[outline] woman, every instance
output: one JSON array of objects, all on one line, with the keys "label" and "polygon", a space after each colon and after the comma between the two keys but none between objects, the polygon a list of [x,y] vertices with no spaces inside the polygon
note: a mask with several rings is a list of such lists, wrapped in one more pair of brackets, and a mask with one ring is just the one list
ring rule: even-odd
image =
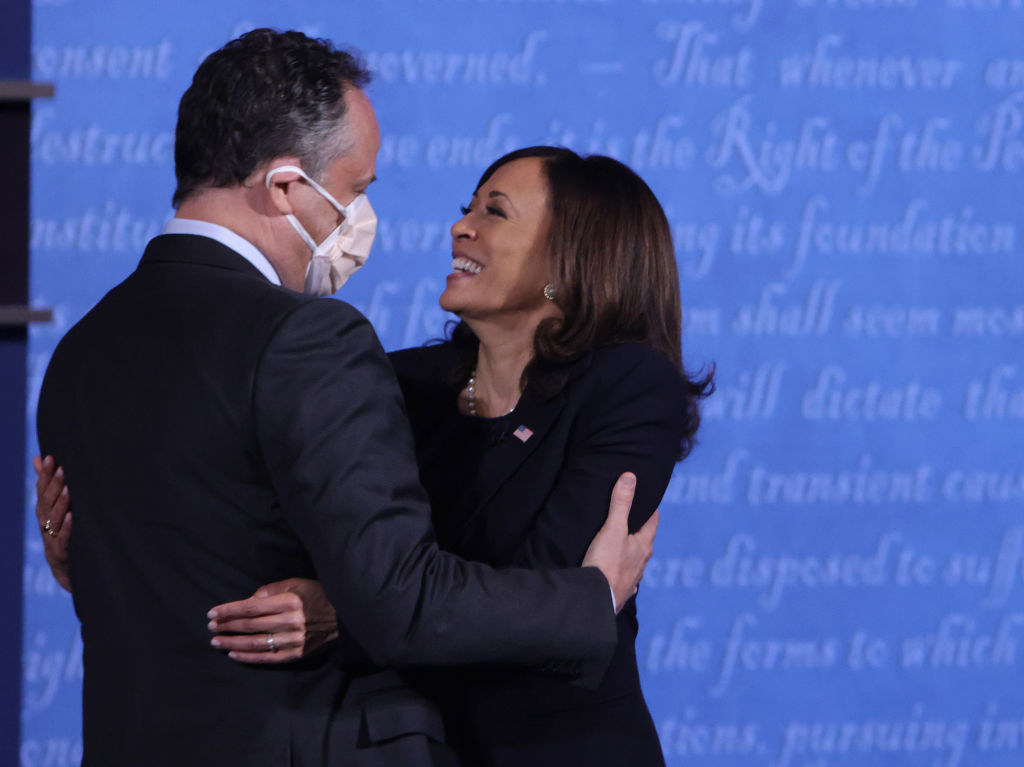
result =
[{"label": "woman", "polygon": [[[534,147],[507,154],[485,171],[463,216],[452,228],[454,258],[440,305],[462,319],[446,343],[393,353],[392,360],[407,401],[423,482],[430,496],[441,547],[493,565],[553,568],[578,565],[601,523],[608,496],[618,474],[631,470],[638,478],[629,526],[635,530],[652,514],[664,491],[675,463],[689,452],[698,423],[697,401],[710,390],[710,376],[691,382],[683,372],[680,351],[680,298],[671,235],[662,209],[646,184],[622,163],[602,156],[583,158],[566,149]],[[637,625],[634,599],[618,615],[619,646],[599,690],[580,689],[555,674],[491,669],[416,673],[410,680],[441,705],[447,736],[465,763],[495,765],[663,765],[658,738],[641,693],[634,650]],[[219,608],[213,631],[281,632],[275,645],[291,652],[253,652],[245,637],[217,637],[239,660],[271,662],[296,657],[308,641],[306,628],[332,626],[321,610],[306,618],[279,594],[300,589],[309,604],[316,592],[309,583],[272,584],[252,599]]]},{"label": "woman", "polygon": [[[689,383],[681,373],[678,276],[667,221],[649,187],[625,166],[607,157],[581,158],[568,150],[539,147],[506,154],[484,173],[463,218],[453,226],[453,266],[440,305],[462,318],[449,343],[392,354],[414,430],[421,478],[431,498],[440,546],[496,566],[559,567],[578,564],[602,520],[595,513],[621,471],[633,471],[639,479],[630,526],[640,526],[659,502],[676,461],[689,450],[697,422],[696,402],[708,382]],[[599,690],[583,690],[553,676],[517,671],[464,671],[424,677],[427,692],[442,704],[447,734],[468,764],[661,764],[661,749],[640,689],[634,650],[637,623],[633,599],[618,616],[620,644]]]}]

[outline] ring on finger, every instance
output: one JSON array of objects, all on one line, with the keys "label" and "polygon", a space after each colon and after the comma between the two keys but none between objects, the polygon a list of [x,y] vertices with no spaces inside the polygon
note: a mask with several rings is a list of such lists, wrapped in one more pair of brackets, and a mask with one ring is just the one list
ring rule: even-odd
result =
[{"label": "ring on finger", "polygon": [[49,519],[47,519],[41,527],[42,531],[47,534],[52,536],[56,534],[53,528]]},{"label": "ring on finger", "polygon": [[270,652],[276,652],[277,650],[274,639],[273,633],[268,633],[267,635],[266,644]]}]

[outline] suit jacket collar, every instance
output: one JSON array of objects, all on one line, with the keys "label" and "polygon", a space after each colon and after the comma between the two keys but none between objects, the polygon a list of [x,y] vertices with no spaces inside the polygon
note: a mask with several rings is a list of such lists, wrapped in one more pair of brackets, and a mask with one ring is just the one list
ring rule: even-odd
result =
[{"label": "suit jacket collar", "polygon": [[232,249],[215,240],[203,236],[184,234],[159,235],[149,242],[140,262],[140,266],[150,263],[167,263],[196,264],[235,271],[251,276],[255,276],[269,284],[269,280],[250,262]]},{"label": "suit jacket collar", "polygon": [[[553,396],[546,399],[536,398],[526,391],[511,414],[505,418],[504,427],[495,438],[497,442],[484,453],[479,465],[476,485],[478,501],[474,510],[464,519],[459,543],[465,545],[465,535],[470,534],[473,521],[508,481],[516,471],[543,441],[565,408],[568,401],[567,388],[590,366],[592,355],[588,353],[570,365],[565,387]],[[516,431],[521,426],[532,432],[524,440],[516,435]]]}]

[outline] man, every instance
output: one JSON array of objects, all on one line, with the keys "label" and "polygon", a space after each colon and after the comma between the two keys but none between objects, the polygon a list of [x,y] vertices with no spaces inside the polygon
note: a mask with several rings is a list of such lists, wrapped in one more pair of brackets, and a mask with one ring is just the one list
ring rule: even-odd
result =
[{"label": "man", "polygon": [[[571,670],[584,680],[596,682],[615,642],[613,603],[620,604],[635,590],[654,532],[632,538],[605,526],[587,556],[595,566],[556,572],[494,571],[437,550],[398,391],[386,358],[366,320],[346,304],[301,294],[331,292],[366,252],[358,229],[372,218],[363,194],[373,179],[379,136],[373,109],[361,89],[368,77],[351,56],[297,33],[256,30],[226,45],[203,62],[181,102],[176,136],[177,216],[148,247],[136,271],[70,330],[53,355],[41,392],[38,419],[40,446],[63,467],[76,504],[69,573],[84,643],[85,766],[413,764],[427,753],[404,750],[409,732],[435,736],[434,723],[402,690],[351,682],[364,667],[499,662]],[[213,605],[250,595],[258,586],[294,575],[320,578],[343,626],[337,665],[324,654],[282,668],[237,664],[209,644],[205,613]]]}]

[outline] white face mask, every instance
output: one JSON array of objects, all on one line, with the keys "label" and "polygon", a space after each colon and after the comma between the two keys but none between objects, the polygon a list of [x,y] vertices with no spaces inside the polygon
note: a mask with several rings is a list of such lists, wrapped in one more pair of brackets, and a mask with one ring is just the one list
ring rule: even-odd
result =
[{"label": "white face mask", "polygon": [[286,216],[292,226],[312,251],[312,257],[306,273],[304,293],[308,295],[325,296],[335,293],[367,259],[376,232],[377,218],[365,194],[360,192],[348,206],[342,206],[335,198],[297,166],[283,166],[272,169],[266,176],[265,183],[269,190],[274,173],[288,171],[298,173],[345,218],[318,246],[294,215],[290,214]]}]

